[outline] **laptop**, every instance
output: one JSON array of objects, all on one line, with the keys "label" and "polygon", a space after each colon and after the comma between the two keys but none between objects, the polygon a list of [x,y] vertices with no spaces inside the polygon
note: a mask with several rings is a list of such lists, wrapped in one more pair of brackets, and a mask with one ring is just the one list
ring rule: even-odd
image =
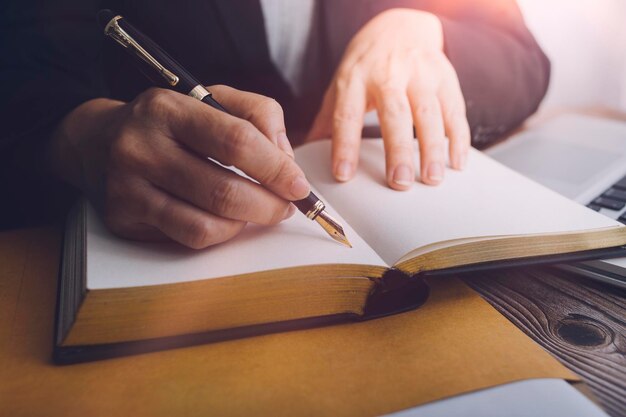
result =
[{"label": "laptop", "polygon": [[[555,118],[541,125],[513,136],[507,140],[488,149],[485,153],[507,166],[567,197],[620,222],[626,224],[626,122],[622,122],[595,117],[567,114]],[[626,257],[613,259],[583,262],[557,266],[560,268],[626,289]]]}]

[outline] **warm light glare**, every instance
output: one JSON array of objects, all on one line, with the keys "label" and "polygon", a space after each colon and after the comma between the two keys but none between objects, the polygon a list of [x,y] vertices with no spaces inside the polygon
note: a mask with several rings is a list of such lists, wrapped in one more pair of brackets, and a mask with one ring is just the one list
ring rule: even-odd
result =
[{"label": "warm light glare", "polygon": [[626,110],[626,27],[623,22],[626,17],[626,0],[518,0],[528,25],[552,61],[552,80],[550,90],[544,106],[591,106],[598,105],[614,107]]}]

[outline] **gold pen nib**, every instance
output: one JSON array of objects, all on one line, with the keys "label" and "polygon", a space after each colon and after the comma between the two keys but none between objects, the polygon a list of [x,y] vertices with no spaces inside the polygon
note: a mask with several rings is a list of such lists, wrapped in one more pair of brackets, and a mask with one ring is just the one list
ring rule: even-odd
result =
[{"label": "gold pen nib", "polygon": [[352,246],[345,235],[344,231],[341,225],[334,219],[324,211],[322,211],[313,219],[318,222],[325,231],[336,241],[348,247],[352,248]]}]

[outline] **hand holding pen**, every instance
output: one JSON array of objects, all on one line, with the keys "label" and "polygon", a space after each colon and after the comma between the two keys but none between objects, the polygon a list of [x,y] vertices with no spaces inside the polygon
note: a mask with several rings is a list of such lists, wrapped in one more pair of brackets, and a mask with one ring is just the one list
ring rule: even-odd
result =
[{"label": "hand holding pen", "polygon": [[[117,234],[128,238],[145,240],[172,239],[192,248],[200,248],[225,241],[239,233],[247,222],[262,224],[275,224],[295,213],[291,201],[321,224],[328,218],[326,230],[337,240],[341,241],[333,232],[343,236],[343,231],[323,211],[323,203],[317,204],[304,175],[291,156],[292,152],[286,139],[282,110],[272,99],[222,86],[210,87],[231,114],[222,111],[205,88],[196,83],[185,95],[164,89],[150,89],[128,104],[108,99],[90,100],[77,107],[64,119],[56,131],[49,152],[53,167],[60,175],[83,190],[100,209],[108,227]],[[196,81],[163,53],[157,62],[153,53],[140,58],[172,87]],[[260,183],[250,181],[210,161],[207,157],[226,165],[235,165]],[[129,46],[129,51],[138,56],[137,52],[155,47],[147,38],[141,38],[143,46]],[[140,38],[136,32],[131,39]]]}]

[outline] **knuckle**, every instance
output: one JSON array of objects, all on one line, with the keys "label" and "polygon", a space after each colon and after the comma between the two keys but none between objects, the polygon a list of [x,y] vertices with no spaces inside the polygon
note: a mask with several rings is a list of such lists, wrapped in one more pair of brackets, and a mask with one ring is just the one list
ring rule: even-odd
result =
[{"label": "knuckle", "polygon": [[240,207],[240,190],[238,184],[235,182],[227,179],[223,179],[216,184],[212,189],[210,193],[210,207],[219,215],[226,215],[235,211]]},{"label": "knuckle", "polygon": [[154,218],[156,224],[165,224],[168,218],[170,218],[173,213],[173,207],[169,197],[163,195],[162,197],[155,199],[151,201],[147,208],[150,214],[146,216]]},{"label": "knuckle", "polygon": [[148,103],[150,109],[158,110],[165,109],[170,109],[171,100],[170,102],[172,93],[168,90],[160,89],[155,89],[148,97],[147,103]]},{"label": "knuckle", "polygon": [[388,117],[395,117],[407,115],[409,112],[409,108],[408,104],[404,98],[398,92],[394,90],[394,94],[388,94],[386,98],[382,103],[382,107],[381,111]]},{"label": "knuckle", "polygon": [[225,163],[234,165],[239,160],[251,143],[255,140],[256,134],[255,130],[252,124],[249,122],[243,120],[240,121],[231,129],[227,138],[223,143],[223,147]]},{"label": "knuckle", "polygon": [[419,101],[414,108],[414,112],[418,119],[428,118],[436,113],[436,109],[434,104],[430,101]]},{"label": "knuckle", "polygon": [[209,224],[201,217],[196,217],[187,224],[185,234],[187,238],[187,245],[194,249],[202,249],[211,246],[213,238],[213,231]]},{"label": "knuckle", "polygon": [[152,88],[142,93],[134,102],[132,109],[133,115],[140,118],[158,119],[168,115],[176,111],[177,107],[176,102],[176,94],[172,91],[161,88]]},{"label": "knuckle", "polygon": [[354,108],[346,106],[347,107],[341,107],[336,109],[333,114],[333,120],[335,124],[343,124],[347,123],[354,124],[359,123],[362,116],[361,112]]},{"label": "knuckle", "polygon": [[406,55],[411,61],[416,63],[421,64],[433,65],[439,67],[445,64],[447,60],[445,56],[442,52],[437,49],[431,48],[424,49],[420,48],[412,48],[406,52],[405,56]]},{"label": "knuckle", "polygon": [[143,146],[142,142],[138,140],[131,134],[121,134],[118,138],[111,143],[110,151],[110,158],[113,164],[127,169],[131,169],[148,165],[149,159],[146,150]]},{"label": "knuckle", "polygon": [[359,68],[355,66],[345,67],[338,70],[337,75],[334,81],[334,87],[338,96],[347,94],[356,87],[365,82],[361,76]]},{"label": "knuckle", "polygon": [[350,69],[344,67],[339,69],[335,81],[335,87],[338,92],[341,93],[345,92],[349,88],[352,83],[354,79],[354,75]]},{"label": "knuckle", "polygon": [[339,66],[336,71],[334,78],[334,82],[337,88],[341,86],[346,86],[353,77],[355,73],[354,62],[347,62],[343,61]]},{"label": "knuckle", "polygon": [[275,164],[268,164],[268,170],[265,176],[262,181],[265,184],[276,184],[282,180],[292,177],[293,170],[291,169],[290,164],[291,160],[287,160],[288,156],[283,158],[279,158]]},{"label": "knuckle", "polygon": [[260,107],[266,111],[268,113],[274,115],[283,115],[283,109],[281,105],[274,99],[269,97],[263,97],[260,103]]}]

